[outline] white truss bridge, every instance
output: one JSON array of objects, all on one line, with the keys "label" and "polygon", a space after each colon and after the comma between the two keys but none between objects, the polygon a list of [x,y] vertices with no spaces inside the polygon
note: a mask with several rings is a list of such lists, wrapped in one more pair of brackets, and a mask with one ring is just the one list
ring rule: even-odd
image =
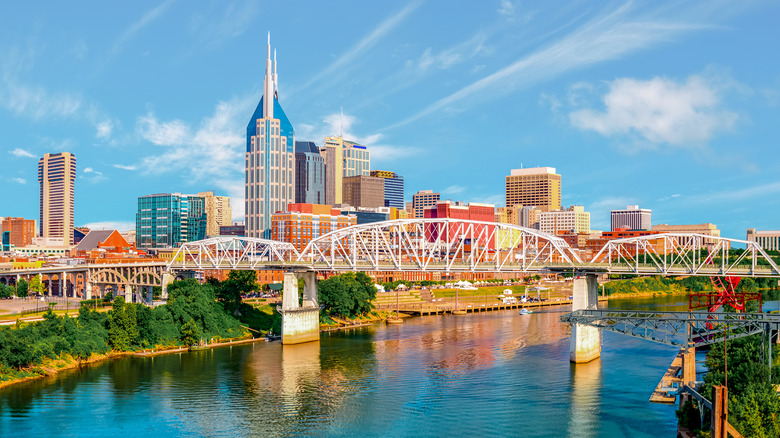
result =
[{"label": "white truss bridge", "polygon": [[[536,230],[508,224],[451,219],[403,219],[352,226],[334,231],[311,241],[301,252],[293,244],[264,239],[222,236],[184,244],[167,266],[167,270],[265,269],[333,271],[506,272],[567,271],[659,275],[750,276],[757,277],[780,276],[780,269],[774,260],[755,242],[689,233],[668,233],[609,241],[591,260],[583,261],[580,252],[572,248],[561,238]],[[746,247],[738,256],[729,255],[729,249],[736,245]]]}]

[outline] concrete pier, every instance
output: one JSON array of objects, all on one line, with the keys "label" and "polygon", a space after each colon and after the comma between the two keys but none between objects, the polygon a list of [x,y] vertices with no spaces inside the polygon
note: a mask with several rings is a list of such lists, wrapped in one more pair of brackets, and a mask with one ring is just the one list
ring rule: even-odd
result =
[{"label": "concrete pier", "polygon": [[[284,283],[281,309],[282,319],[282,344],[296,344],[315,341],[319,341],[319,307],[317,295],[316,272],[310,271],[308,272],[287,272],[284,276]],[[304,284],[303,305],[299,305],[298,280],[303,278]]]},{"label": "concrete pier", "polygon": [[[596,328],[577,324],[573,324],[571,328],[570,347],[570,361],[574,363],[584,363],[589,362],[600,357],[600,331]],[[573,282],[573,294],[572,311],[584,309],[592,309],[594,310],[598,308],[598,286],[597,279],[595,274],[588,274],[583,278],[576,278]]]}]

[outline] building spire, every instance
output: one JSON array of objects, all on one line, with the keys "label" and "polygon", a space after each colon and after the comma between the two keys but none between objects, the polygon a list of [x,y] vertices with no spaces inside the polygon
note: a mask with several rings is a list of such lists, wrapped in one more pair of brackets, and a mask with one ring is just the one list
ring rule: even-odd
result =
[{"label": "building spire", "polygon": [[273,79],[274,97],[278,99],[278,91],[277,70],[276,49],[274,49],[273,68]]},{"label": "building spire", "polygon": [[273,118],[274,98],[274,76],[272,73],[271,48],[270,41],[270,30],[268,33],[267,52],[266,67],[264,83],[264,91],[263,96],[264,100],[263,117],[266,118]]}]

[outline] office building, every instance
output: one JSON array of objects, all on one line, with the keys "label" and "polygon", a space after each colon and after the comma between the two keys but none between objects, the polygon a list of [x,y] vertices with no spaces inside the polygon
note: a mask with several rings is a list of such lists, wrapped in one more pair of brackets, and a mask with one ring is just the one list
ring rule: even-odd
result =
[{"label": "office building", "polygon": [[63,152],[54,154],[45,154],[38,162],[38,181],[40,185],[40,206],[39,233],[41,237],[63,238],[64,246],[73,245],[74,214],[74,188],[76,177],[76,156],[68,152]]},{"label": "office building", "polygon": [[342,215],[356,216],[356,224],[360,225],[369,223],[385,221],[393,219],[397,219],[397,217],[393,217],[394,212],[398,212],[396,209],[389,207],[376,207],[372,208],[362,207],[353,207],[344,205],[339,209]]},{"label": "office building", "polygon": [[411,212],[414,213],[414,218],[423,218],[424,216],[425,209],[434,206],[436,206],[440,199],[440,193],[435,193],[431,190],[421,190],[413,195],[412,208]]},{"label": "office building", "polygon": [[26,219],[18,217],[6,217],[0,224],[0,233],[7,232],[9,233],[9,244],[18,247],[22,247],[30,245],[35,236],[35,221],[30,219]]},{"label": "office building", "polygon": [[202,197],[204,201],[204,209],[206,216],[206,236],[210,237],[220,235],[220,227],[232,225],[232,210],[229,197],[225,196],[215,196],[213,191],[199,192],[197,196]]},{"label": "office building", "polygon": [[391,171],[375,170],[370,171],[370,176],[384,178],[384,207],[393,207],[399,209],[404,209],[404,182],[403,177]]},{"label": "office building", "polygon": [[168,193],[164,194],[155,194],[139,197],[136,218],[136,246],[143,249],[156,248],[177,248],[184,243],[204,239],[206,232],[206,217],[203,198],[195,195],[185,195],[178,193]]},{"label": "office building", "polygon": [[323,205],[303,203],[288,204],[288,211],[278,212],[272,215],[272,239],[293,244],[298,251],[303,251],[310,241],[330,232],[356,224],[356,217],[352,215],[342,215],[340,211],[328,205]]},{"label": "office building", "polygon": [[522,206],[518,205],[508,207],[497,207],[495,211],[495,222],[508,224],[515,225],[520,225],[521,214],[522,210]]},{"label": "office building", "polygon": [[[692,224],[676,225],[660,224],[652,226],[652,230],[661,233],[690,233],[699,234],[707,236],[720,237],[720,231],[715,224],[709,223],[705,223],[701,224]],[[676,241],[678,245],[686,245],[692,242],[690,237],[676,237]],[[704,245],[711,249],[716,244],[716,240],[712,239],[704,239]]]},{"label": "office building", "polygon": [[385,178],[368,176],[351,176],[343,178],[343,203],[355,207],[362,207],[373,208],[385,206]]},{"label": "office building", "polygon": [[747,241],[755,242],[765,250],[774,251],[780,251],[780,230],[769,231],[771,230],[758,231],[754,228],[749,228],[747,231]]},{"label": "office building", "polygon": [[523,206],[520,211],[519,225],[523,227],[539,230],[540,226],[540,217],[541,211],[534,206]]},{"label": "office building", "polygon": [[314,142],[306,141],[295,141],[295,203],[321,204],[325,204],[325,161],[320,153],[320,149],[316,146]]},{"label": "office building", "polygon": [[220,231],[219,236],[236,236],[243,237],[246,235],[245,226],[242,224],[238,225],[232,224],[234,225],[222,226],[220,227]]},{"label": "office building", "polygon": [[510,206],[516,205],[533,206],[544,212],[561,209],[561,176],[555,173],[557,169],[549,167],[537,167],[539,168],[512,169],[510,175],[506,176],[505,197],[505,205]]},{"label": "office building", "polygon": [[271,230],[271,217],[274,212],[286,210],[288,204],[293,203],[295,198],[294,169],[294,129],[278,101],[276,56],[274,52],[273,73],[272,68],[270,38],[269,33],[263,96],[260,100],[247,127],[247,144],[245,158],[245,207],[246,229],[248,237],[270,238]]},{"label": "office building", "polygon": [[354,176],[368,176],[370,171],[370,153],[366,147],[350,141],[345,140],[341,137],[325,137],[325,147],[320,150],[325,159],[325,167],[326,177],[325,181],[326,191],[325,204],[335,205],[347,202],[343,200],[343,178]]},{"label": "office building", "polygon": [[[447,200],[438,202],[436,206],[425,208],[424,213],[424,218],[449,218],[493,223],[495,218],[495,208],[494,204],[472,203],[466,204]],[[488,236],[492,233],[495,226],[479,224],[472,227],[457,223],[447,225],[442,228],[434,224],[426,225],[426,236],[430,242],[440,241],[449,244],[456,242],[463,241],[464,245],[474,245],[470,238],[472,231],[474,236]],[[487,248],[495,248],[496,242],[494,238],[487,243]],[[439,229],[443,230],[440,236]]]},{"label": "office building", "polygon": [[651,209],[640,209],[638,205],[628,205],[625,210],[611,210],[611,230],[614,231],[619,228],[631,230],[652,230],[651,219]]},{"label": "office building", "polygon": [[583,206],[574,205],[565,210],[541,211],[539,217],[540,231],[555,235],[560,231],[579,233],[590,233],[590,212],[585,212]]}]

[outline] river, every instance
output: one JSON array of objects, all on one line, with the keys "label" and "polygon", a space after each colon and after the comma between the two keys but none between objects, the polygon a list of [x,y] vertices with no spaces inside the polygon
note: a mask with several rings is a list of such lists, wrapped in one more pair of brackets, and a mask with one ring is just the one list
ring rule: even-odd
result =
[{"label": "river", "polygon": [[[109,436],[410,436],[648,437],[673,437],[676,429],[674,406],[651,404],[647,400],[676,353],[675,348],[612,333],[603,333],[601,359],[579,366],[569,363],[569,327],[557,321],[561,312],[569,309],[553,307],[524,316],[515,311],[409,318],[402,325],[376,326],[322,334],[320,342],[286,347],[275,341],[149,358],[130,357],[113,360],[0,390],[0,437]],[[674,310],[687,308],[681,297],[612,300],[608,307]]]}]

